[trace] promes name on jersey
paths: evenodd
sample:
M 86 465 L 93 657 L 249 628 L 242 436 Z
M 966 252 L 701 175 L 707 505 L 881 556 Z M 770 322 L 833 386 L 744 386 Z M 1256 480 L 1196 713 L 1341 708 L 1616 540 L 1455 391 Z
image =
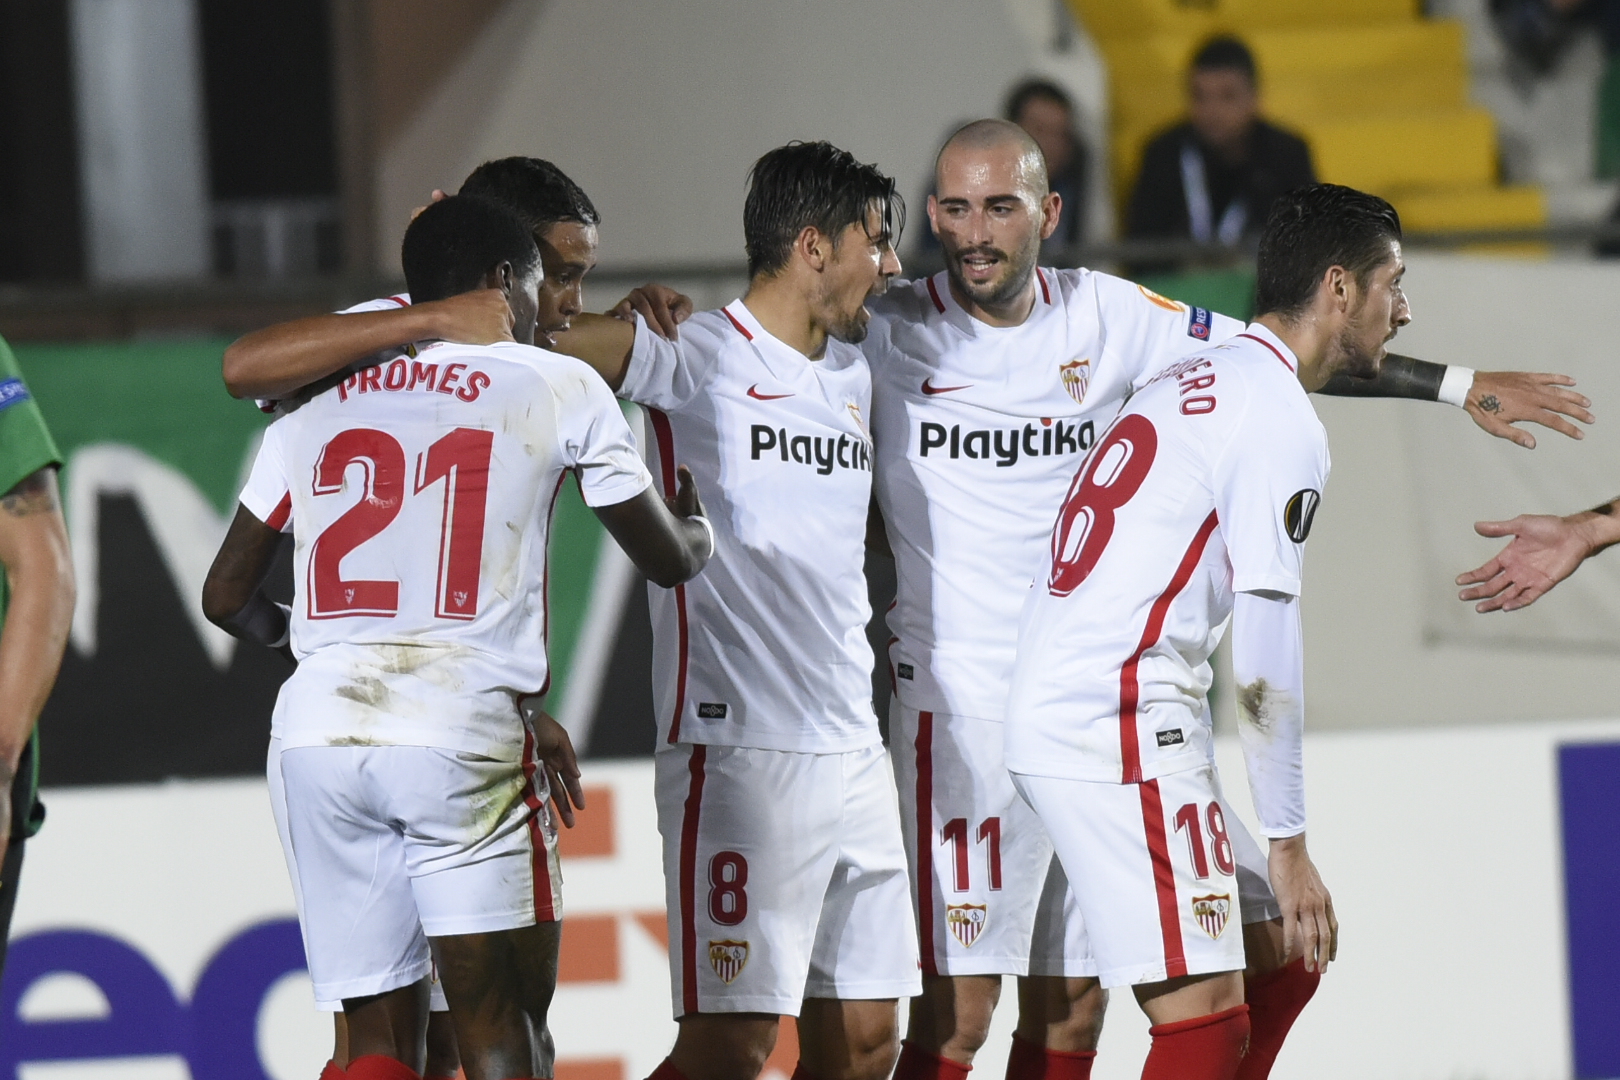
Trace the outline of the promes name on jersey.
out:
M 1082 452 L 1090 448 L 1095 438 L 1094 424 L 1091 420 L 1066 424 L 1060 419 L 1041 418 L 1040 427 L 1028 422 L 1020 429 L 975 429 L 964 433 L 958 423 L 948 428 L 937 422 L 922 422 L 919 431 L 919 449 L 921 457 L 948 455 L 952 459 L 994 460 L 997 467 L 1011 467 L 1023 456 L 1029 458 Z
M 465 363 L 452 363 L 445 366 L 441 374 L 439 364 L 399 357 L 384 365 L 373 365 L 352 373 L 338 384 L 339 401 L 346 402 L 351 394 L 362 394 L 370 392 L 406 392 L 411 391 L 434 392 L 453 396 L 464 402 L 476 401 L 481 391 L 491 385 L 491 377 L 482 370 L 465 371 L 469 365 Z

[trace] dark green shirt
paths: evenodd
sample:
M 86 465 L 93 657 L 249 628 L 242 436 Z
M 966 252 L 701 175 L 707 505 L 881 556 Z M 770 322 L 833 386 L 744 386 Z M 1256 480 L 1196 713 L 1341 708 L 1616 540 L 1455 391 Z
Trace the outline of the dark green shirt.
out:
M 61 464 L 60 455 L 49 433 L 37 404 L 29 393 L 10 347 L 0 338 L 0 494 L 11 491 L 17 484 L 42 468 Z M 44 810 L 37 797 L 38 775 L 38 733 L 36 728 L 22 757 L 12 793 L 13 807 L 13 839 L 25 838 L 37 832 L 44 819 Z M 0 626 L 9 600 L 9 582 L 6 575 L 0 573 Z

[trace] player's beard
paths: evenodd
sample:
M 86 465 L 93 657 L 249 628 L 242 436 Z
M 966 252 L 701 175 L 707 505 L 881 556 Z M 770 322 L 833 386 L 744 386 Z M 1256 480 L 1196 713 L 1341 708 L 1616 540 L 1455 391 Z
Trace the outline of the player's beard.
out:
M 1339 361 L 1333 374 L 1344 375 L 1354 378 L 1371 379 L 1378 375 L 1387 343 L 1394 335 L 1388 334 L 1369 350 L 1366 345 L 1367 331 L 1353 315 L 1347 326 L 1341 331 L 1337 343 Z
M 946 270 L 954 288 L 984 309 L 993 311 L 1011 306 L 1029 286 L 1035 271 L 1040 242 L 1038 235 L 1033 235 L 1017 252 L 1009 252 L 986 245 L 976 245 L 947 253 Z M 1005 269 L 1001 277 L 990 282 L 979 284 L 968 282 L 962 270 L 962 264 L 970 256 L 977 254 L 987 255 L 1001 260 Z

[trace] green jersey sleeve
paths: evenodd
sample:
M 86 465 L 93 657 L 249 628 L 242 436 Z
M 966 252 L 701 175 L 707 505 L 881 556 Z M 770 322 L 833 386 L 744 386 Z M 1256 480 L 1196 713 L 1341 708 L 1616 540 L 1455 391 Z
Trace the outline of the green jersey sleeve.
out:
M 25 478 L 44 467 L 61 464 L 59 452 L 47 429 L 42 415 L 26 384 L 10 347 L 0 338 L 0 494 L 8 492 Z

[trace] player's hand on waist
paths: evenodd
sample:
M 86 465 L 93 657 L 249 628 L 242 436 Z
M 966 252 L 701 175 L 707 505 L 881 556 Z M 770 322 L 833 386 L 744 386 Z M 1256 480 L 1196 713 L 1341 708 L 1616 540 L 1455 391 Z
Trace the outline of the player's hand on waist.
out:
M 1306 850 L 1305 833 L 1291 837 L 1271 840 L 1267 872 L 1283 919 L 1285 962 L 1291 962 L 1295 957 L 1304 956 L 1306 970 L 1320 972 L 1337 956 L 1338 926 L 1330 896 Z
M 513 341 L 513 316 L 504 293 L 500 289 L 486 288 L 471 291 L 440 300 L 427 302 L 416 306 L 425 314 L 431 312 L 436 337 L 442 340 L 468 345 L 487 345 L 504 341 Z
M 665 339 L 674 340 L 678 337 L 678 325 L 692 315 L 695 306 L 690 298 L 669 287 L 654 283 L 650 283 L 632 291 L 608 313 L 620 319 L 633 320 L 634 314 L 640 314 L 651 329 Z
M 570 829 L 575 825 L 574 808 L 584 809 L 585 801 L 576 754 L 567 730 L 545 710 L 535 709 L 529 717 L 535 740 L 535 754 L 545 770 L 551 795 L 563 824 Z
M 1465 398 L 1466 411 L 1484 431 L 1532 450 L 1537 443 L 1533 435 L 1512 425 L 1521 422 L 1534 422 L 1575 439 L 1582 439 L 1585 434 L 1565 417 L 1573 418 L 1587 424 L 1594 422 L 1590 400 L 1572 389 L 1576 381 L 1566 374 L 1478 371 Z

